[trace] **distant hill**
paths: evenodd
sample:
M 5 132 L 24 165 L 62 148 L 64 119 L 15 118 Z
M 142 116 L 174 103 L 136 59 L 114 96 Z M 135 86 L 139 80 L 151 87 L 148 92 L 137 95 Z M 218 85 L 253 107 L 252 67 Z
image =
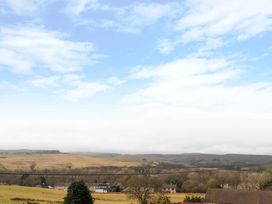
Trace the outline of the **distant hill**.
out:
M 132 167 L 146 165 L 151 165 L 160 169 L 192 168 L 213 168 L 236 169 L 272 169 L 272 155 L 257 155 L 235 154 L 226 154 L 222 155 L 216 154 L 203 154 L 199 153 L 177 154 L 133 154 L 99 153 L 90 153 L 86 152 L 76 153 L 63 153 L 57 150 L 31 150 L 24 149 L 20 150 L 0 150 L 0 169 L 22 170 L 27 169 L 34 165 L 36 169 L 45 169 L 78 168 L 101 167 L 109 166 L 116 167 Z
M 222 155 L 212 154 L 208 154 L 193 153 L 189 154 L 152 154 L 130 155 L 124 155 L 120 157 L 138 160 L 157 161 L 155 162 L 167 163 L 171 164 L 182 165 L 190 167 L 226 167 L 224 168 L 233 167 L 262 167 L 266 165 L 272 165 L 272 155 L 257 155 L 235 154 L 226 154 Z
M 272 155 L 260 155 L 238 154 L 208 154 L 196 153 L 174 154 L 126 154 L 104 153 L 79 153 L 82 154 L 91 155 L 91 156 L 103 158 L 103 157 L 117 159 L 121 161 L 127 161 L 127 160 L 131 161 L 154 162 L 158 164 L 163 164 L 164 167 L 168 165 L 172 167 L 174 165 L 186 167 L 195 167 L 218 168 L 229 168 L 233 169 L 238 168 L 261 168 L 272 167 Z
M 13 150 L 11 151 L 2 151 L 6 153 L 0 154 L 0 171 L 6 171 L 10 170 L 14 171 L 53 170 L 59 171 L 60 170 L 67 170 L 85 168 L 113 167 L 126 167 L 139 166 L 141 162 L 134 161 L 136 160 L 130 161 L 121 159 L 111 156 L 112 157 L 107 156 L 103 157 L 99 156 L 93 156 L 84 154 L 66 153 L 60 153 L 58 150 L 56 154 L 51 151 L 38 150 Z
M 17 150 L 0 150 L 0 154 L 57 154 L 62 153 L 58 150 L 36 150 L 24 149 L 21 149 Z

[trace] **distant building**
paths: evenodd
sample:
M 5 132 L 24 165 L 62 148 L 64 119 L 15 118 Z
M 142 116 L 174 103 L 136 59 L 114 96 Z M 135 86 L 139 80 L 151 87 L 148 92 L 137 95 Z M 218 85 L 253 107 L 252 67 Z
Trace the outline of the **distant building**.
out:
M 228 184 L 220 184 L 220 187 L 224 189 L 230 189 L 232 187 Z
M 168 184 L 166 184 L 162 186 L 162 192 L 165 193 L 176 193 L 176 185 Z
M 272 192 L 266 191 L 251 191 L 241 190 L 221 189 L 209 189 L 206 194 L 205 198 L 205 202 L 209 204 L 271 204 L 272 202 Z
M 0 185 L 8 185 L 8 184 L 4 182 L 0 182 Z
M 128 193 L 132 190 L 131 189 L 130 187 L 128 187 L 124 188 L 121 192 Z M 155 189 L 151 187 L 149 187 L 149 192 L 154 193 L 155 191 Z M 145 187 L 141 187 L 141 189 L 143 188 Z
M 118 185 L 112 185 L 109 183 L 94 183 L 89 185 L 89 190 L 92 192 L 102 193 L 115 192 L 119 192 L 121 191 L 121 187 Z
M 98 188 L 94 190 L 94 192 L 99 193 L 106 193 L 111 192 L 110 189 L 102 188 Z
M 54 186 L 54 189 L 58 190 L 67 191 L 67 186 Z

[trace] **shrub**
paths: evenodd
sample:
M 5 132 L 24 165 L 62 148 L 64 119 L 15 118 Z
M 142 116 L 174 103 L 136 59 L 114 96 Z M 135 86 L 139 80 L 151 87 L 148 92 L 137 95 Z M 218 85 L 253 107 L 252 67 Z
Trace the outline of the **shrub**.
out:
M 162 194 L 157 197 L 153 198 L 151 203 L 149 204 L 172 204 L 169 197 L 165 195 Z
M 94 202 L 93 198 L 92 197 L 88 188 L 83 181 L 79 181 L 77 182 L 73 182 L 68 188 L 67 196 L 66 196 L 64 200 L 64 204 L 93 204 Z
M 203 198 L 199 196 L 193 196 L 195 195 L 191 196 L 185 196 L 184 200 L 182 201 L 187 202 L 202 202 L 203 200 Z

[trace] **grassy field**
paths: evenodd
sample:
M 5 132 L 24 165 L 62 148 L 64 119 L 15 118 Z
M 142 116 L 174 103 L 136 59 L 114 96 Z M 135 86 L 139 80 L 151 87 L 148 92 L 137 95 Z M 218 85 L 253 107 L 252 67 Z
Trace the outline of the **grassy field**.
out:
M 3 204 L 61 204 L 66 193 L 64 191 L 47 189 L 32 187 L 9 186 L 0 186 L 0 203 Z M 128 199 L 127 195 L 120 193 L 111 193 L 109 194 L 93 194 L 95 200 L 95 204 L 136 204 L 136 202 Z M 185 196 L 185 194 L 178 193 L 180 194 L 173 194 L 169 195 L 171 198 L 172 202 L 182 201 Z
M 86 155 L 76 154 L 66 154 L 60 153 L 62 154 L 4 154 L 0 155 L 0 169 L 9 170 L 30 170 L 31 167 L 37 170 L 48 169 L 52 169 L 75 168 L 95 167 L 108 166 L 136 166 L 141 163 L 136 161 L 131 160 L 127 160 L 123 161 L 117 158 L 111 157 L 112 158 L 102 157 L 98 157 Z

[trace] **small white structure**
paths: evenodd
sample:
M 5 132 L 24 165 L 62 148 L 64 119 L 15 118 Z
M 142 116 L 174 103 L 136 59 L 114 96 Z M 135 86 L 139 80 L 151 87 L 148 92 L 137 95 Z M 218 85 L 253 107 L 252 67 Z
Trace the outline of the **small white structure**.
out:
M 54 189 L 58 190 L 67 191 L 67 187 L 65 186 L 55 186 Z
M 116 188 L 115 186 L 111 186 L 111 184 L 109 183 L 94 183 L 90 185 L 89 186 L 89 190 L 92 192 L 101 193 L 116 192 Z
M 95 189 L 95 192 L 98 193 L 108 193 L 108 189 Z

